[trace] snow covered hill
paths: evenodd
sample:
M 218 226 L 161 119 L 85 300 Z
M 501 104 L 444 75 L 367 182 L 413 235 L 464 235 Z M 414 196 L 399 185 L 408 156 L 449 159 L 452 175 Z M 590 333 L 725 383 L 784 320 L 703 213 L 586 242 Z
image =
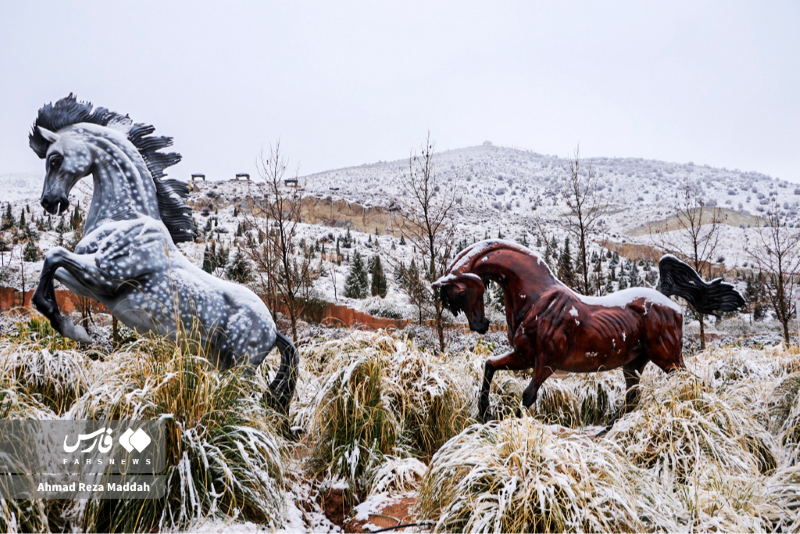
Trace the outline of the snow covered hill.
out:
M 581 171 L 595 173 L 609 208 L 603 218 L 603 232 L 595 236 L 594 251 L 607 253 L 601 246 L 619 251 L 624 257 L 628 251 L 659 245 L 648 229 L 669 223 L 680 204 L 687 184 L 696 189 L 707 205 L 723 208 L 725 219 L 715 260 L 729 269 L 749 266 L 744 247 L 771 195 L 776 195 L 790 226 L 799 226 L 800 187 L 759 173 L 715 168 L 692 163 L 682 164 L 632 158 L 583 158 Z M 454 214 L 460 238 L 469 242 L 499 235 L 509 239 L 535 243 L 537 223 L 561 242 L 564 236 L 554 223 L 567 209 L 561 193 L 567 159 L 513 148 L 487 145 L 435 153 L 434 160 L 441 187 L 455 190 L 460 201 Z M 402 209 L 408 202 L 401 183 L 410 170 L 408 158 L 334 170 L 300 177 L 299 182 L 317 206 L 306 213 L 306 224 L 300 225 L 301 238 L 312 243 L 342 236 L 349 227 L 355 238 L 355 247 L 366 257 L 379 254 L 386 259 L 385 266 L 390 282 L 386 303 L 346 300 L 341 296 L 349 266 L 330 263 L 315 285 L 321 297 L 373 313 L 377 304 L 386 308 L 383 313 L 411 316 L 412 312 L 404 295 L 390 277 L 398 262 L 408 263 L 415 253 L 411 244 L 400 245 Z M 218 241 L 233 246 L 242 216 L 234 217 L 234 206 L 260 193 L 258 181 L 198 182 L 189 196 L 200 228 L 214 220 L 212 236 Z M 15 214 L 28 204 L 35 215 L 44 213 L 38 205 L 42 176 L 16 174 L 0 176 L 4 194 L 0 201 L 11 202 Z M 84 180 L 76 188 L 72 200 L 86 209 L 91 195 L 91 180 Z M 204 243 L 181 245 L 190 258 L 199 264 L 202 260 Z M 43 231 L 38 247 L 44 252 L 56 242 L 55 236 Z M 32 265 L 34 273 L 25 276 L 33 281 L 38 265 Z M 12 275 L 7 283 L 15 283 Z

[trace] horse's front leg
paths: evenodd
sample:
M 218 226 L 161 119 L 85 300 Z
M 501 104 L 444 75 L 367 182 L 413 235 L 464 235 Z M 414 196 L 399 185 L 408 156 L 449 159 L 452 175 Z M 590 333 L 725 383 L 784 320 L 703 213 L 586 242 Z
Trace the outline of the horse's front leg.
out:
M 479 402 L 479 415 L 484 424 L 495 419 L 489 411 L 489 396 L 491 384 L 495 371 L 506 370 L 520 370 L 530 368 L 529 364 L 517 350 L 513 350 L 500 356 L 492 357 L 486 360 L 484 370 L 484 375 Z
M 553 374 L 553 370 L 552 367 L 542 365 L 541 360 L 543 358 L 536 358 L 536 363 L 534 367 L 534 374 L 529 384 L 523 392 L 522 397 L 522 406 L 526 411 L 535 403 L 538 396 L 538 392 L 543 382 Z M 518 409 L 517 415 L 521 418 L 522 411 Z
M 54 279 L 59 268 L 63 268 L 77 283 L 86 288 L 87 292 L 95 295 L 107 293 L 112 285 L 97 270 L 94 264 L 94 255 L 80 255 L 72 253 L 61 247 L 56 247 L 47 252 L 37 288 L 32 298 L 32 302 L 36 309 L 48 319 L 55 330 L 65 337 L 83 343 L 91 343 L 92 341 L 85 329 L 79 325 L 74 325 L 69 317 L 61 315 L 56 299 L 54 287 Z

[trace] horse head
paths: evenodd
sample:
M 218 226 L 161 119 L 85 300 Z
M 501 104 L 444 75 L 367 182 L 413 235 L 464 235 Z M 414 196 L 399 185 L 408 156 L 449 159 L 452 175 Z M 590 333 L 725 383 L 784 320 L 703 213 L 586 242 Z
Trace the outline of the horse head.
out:
M 463 311 L 467 317 L 471 330 L 484 334 L 488 330 L 489 322 L 485 315 L 483 297 L 485 287 L 481 278 L 474 274 L 466 273 L 464 274 L 449 274 L 434 282 L 432 286 L 439 289 L 442 302 L 445 308 L 456 316 Z
M 89 149 L 81 135 L 67 129 L 61 134 L 53 132 L 37 125 L 38 132 L 49 144 L 46 153 L 46 175 L 40 203 L 48 213 L 56 215 L 65 212 L 69 205 L 69 193 L 78 181 L 90 173 L 93 162 L 93 158 Z

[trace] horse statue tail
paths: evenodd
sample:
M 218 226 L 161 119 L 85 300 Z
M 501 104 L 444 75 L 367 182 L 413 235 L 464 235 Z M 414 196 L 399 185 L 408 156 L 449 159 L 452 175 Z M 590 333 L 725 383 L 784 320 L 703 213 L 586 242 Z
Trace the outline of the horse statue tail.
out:
M 277 334 L 276 343 L 281 356 L 281 360 L 279 368 L 273 381 L 269 386 L 270 394 L 267 400 L 269 406 L 284 415 L 288 415 L 290 404 L 295 392 L 300 360 L 299 352 L 289 338 L 278 332 Z
M 727 312 L 736 310 L 745 304 L 744 298 L 731 284 L 723 282 L 721 277 L 708 282 L 704 281 L 691 266 L 672 255 L 668 255 L 662 257 L 659 262 L 660 281 L 657 289 L 666 296 L 679 296 L 689 302 L 698 313 L 716 315 L 716 312 Z

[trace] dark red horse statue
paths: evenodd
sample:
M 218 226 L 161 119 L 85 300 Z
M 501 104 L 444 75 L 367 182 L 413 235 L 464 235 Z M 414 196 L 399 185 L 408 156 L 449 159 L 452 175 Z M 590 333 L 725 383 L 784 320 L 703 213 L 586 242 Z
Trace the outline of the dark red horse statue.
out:
M 631 288 L 601 297 L 588 297 L 577 294 L 557 279 L 544 261 L 534 252 L 515 243 L 499 240 L 490 240 L 477 243 L 462 251 L 452 264 L 447 275 L 436 281 L 444 306 L 456 315 L 463 310 L 473 331 L 486 333 L 489 323 L 484 314 L 483 295 L 487 279 L 498 283 L 504 292 L 511 352 L 489 358 L 486 362 L 479 407 L 484 422 L 492 419 L 489 409 L 489 389 L 495 371 L 534 369 L 533 378 L 522 394 L 522 406 L 528 408 L 535 402 L 540 385 L 556 370 L 585 373 L 623 368 L 627 390 L 623 413 L 638 403 L 639 374 L 650 360 L 667 373 L 684 366 L 682 355 L 682 309 L 668 297 L 674 295 L 683 297 L 701 314 L 735 310 L 745 302 L 733 287 L 719 279 L 704 282 L 690 266 L 670 255 L 663 256 L 659 263 L 660 277 L 659 290 L 648 288 Z

